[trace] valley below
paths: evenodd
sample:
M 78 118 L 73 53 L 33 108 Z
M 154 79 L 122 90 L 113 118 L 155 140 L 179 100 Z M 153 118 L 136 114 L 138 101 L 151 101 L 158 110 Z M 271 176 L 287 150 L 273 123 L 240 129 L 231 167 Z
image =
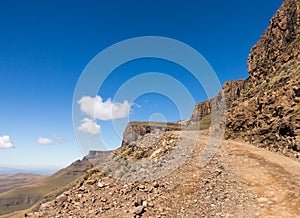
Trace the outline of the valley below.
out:
M 8 174 L 0 175 L 0 194 L 1 194 L 7 191 L 15 188 L 19 186 L 24 185 L 31 182 L 34 182 L 40 179 L 45 178 L 47 177 L 45 176 L 34 174 L 16 173 L 14 174 Z

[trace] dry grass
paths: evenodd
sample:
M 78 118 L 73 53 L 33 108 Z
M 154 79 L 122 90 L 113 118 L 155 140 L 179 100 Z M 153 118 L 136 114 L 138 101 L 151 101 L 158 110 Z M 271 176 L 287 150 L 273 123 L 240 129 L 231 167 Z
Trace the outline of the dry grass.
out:
M 46 176 L 39 175 L 33 174 L 18 173 L 16 174 L 12 174 L 0 175 L 0 194 L 29 183 L 45 178 Z
M 50 176 L 29 184 L 24 185 L 11 190 L 0 194 L 0 216 L 14 212 L 28 209 L 38 202 L 43 199 L 48 200 L 52 199 L 61 193 L 66 190 L 67 186 L 73 182 L 83 174 L 81 171 L 80 166 L 74 166 L 72 165 Z M 87 165 L 82 165 L 83 169 Z

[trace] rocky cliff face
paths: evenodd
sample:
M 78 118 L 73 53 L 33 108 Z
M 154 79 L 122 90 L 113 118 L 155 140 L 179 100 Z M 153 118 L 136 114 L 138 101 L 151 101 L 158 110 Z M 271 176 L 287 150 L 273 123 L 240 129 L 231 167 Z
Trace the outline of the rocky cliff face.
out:
M 280 8 L 272 18 L 270 24 L 257 43 L 251 50 L 248 59 L 248 69 L 250 76 L 245 80 L 229 81 L 224 84 L 221 92 L 214 98 L 200 103 L 195 106 L 191 119 L 192 122 L 198 121 L 218 108 L 222 93 L 226 100 L 227 110 L 227 138 L 241 138 L 267 148 L 287 154 L 299 157 L 300 145 L 300 71 L 300 2 L 293 0 L 285 0 Z
M 274 77 L 277 71 L 281 69 L 282 65 L 289 62 L 296 62 L 299 56 L 300 48 L 299 38 L 300 26 L 300 9 L 299 2 L 295 0 L 285 0 L 280 8 L 273 17 L 270 22 L 270 24 L 257 43 L 251 50 L 251 52 L 248 58 L 248 69 L 252 82 L 259 83 L 266 79 L 266 77 Z
M 293 0 L 286 0 L 271 20 L 270 24 L 258 42 L 251 50 L 248 60 L 248 68 L 250 76 L 245 82 L 239 98 L 229 106 L 227 120 L 228 133 L 227 137 L 232 138 L 241 137 L 246 140 L 289 155 L 294 151 L 300 151 L 300 90 L 300 61 L 300 27 L 300 2 Z M 298 156 L 298 154 L 293 155 Z
M 170 123 L 154 122 L 130 122 L 127 126 L 123 134 L 123 137 L 122 146 L 125 146 L 137 140 L 138 138 L 139 137 L 151 132 L 155 130 L 166 131 L 177 130 L 181 130 L 181 125 L 177 123 L 173 123 L 169 122 Z
M 222 93 L 220 93 L 215 97 L 199 103 L 195 105 L 191 118 L 192 123 L 193 122 L 197 122 L 202 118 L 209 114 L 214 110 L 218 110 L 219 109 L 222 97 L 226 99 L 227 104 L 229 104 L 240 96 L 240 92 L 243 87 L 244 81 L 244 80 L 240 79 L 242 80 L 229 81 L 225 82 L 222 87 Z

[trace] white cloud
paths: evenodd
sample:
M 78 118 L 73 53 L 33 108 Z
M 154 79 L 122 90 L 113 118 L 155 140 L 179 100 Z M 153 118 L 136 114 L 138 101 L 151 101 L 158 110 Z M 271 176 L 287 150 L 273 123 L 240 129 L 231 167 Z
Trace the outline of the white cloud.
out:
M 3 148 L 13 148 L 14 146 L 14 144 L 10 141 L 10 137 L 6 135 L 2 135 L 4 136 L 0 136 L 0 146 L 1 150 Z
M 65 139 L 55 134 L 53 136 L 53 140 L 56 142 L 61 143 L 65 143 L 66 142 Z
M 94 119 L 103 120 L 109 120 L 127 117 L 128 116 L 130 111 L 131 105 L 127 100 L 123 101 L 123 103 L 116 102 L 112 102 L 111 99 L 107 99 L 105 102 L 100 96 L 96 96 L 95 98 L 88 96 L 84 96 L 78 101 L 77 102 L 80 106 L 81 111 L 87 115 Z
M 52 139 L 41 137 L 40 136 L 37 140 L 37 143 L 41 145 L 47 145 L 54 144 L 54 141 Z
M 92 120 L 88 118 L 84 118 L 81 122 L 81 124 L 77 129 L 78 131 L 87 133 L 93 136 L 95 136 L 99 135 L 100 131 L 100 125 L 99 125 Z

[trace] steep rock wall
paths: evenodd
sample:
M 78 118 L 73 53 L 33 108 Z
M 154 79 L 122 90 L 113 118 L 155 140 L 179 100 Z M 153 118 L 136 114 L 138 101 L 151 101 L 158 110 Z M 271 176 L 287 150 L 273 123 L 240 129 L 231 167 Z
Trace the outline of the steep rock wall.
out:
M 240 79 L 242 80 L 234 80 L 225 82 L 222 87 L 222 93 L 217 94 L 214 98 L 199 103 L 195 105 L 190 121 L 191 120 L 192 122 L 196 122 L 210 113 L 214 110 L 218 110 L 219 109 L 222 97 L 226 100 L 227 105 L 229 104 L 235 100 L 240 96 L 241 89 L 242 89 L 244 84 L 244 80 Z
M 250 54 L 248 58 L 248 71 L 251 77 L 255 83 L 259 83 L 267 77 L 272 77 L 281 68 L 283 64 L 290 62 L 295 62 L 299 56 L 300 48 L 299 39 L 300 25 L 300 10 L 299 1 L 293 0 L 285 0 L 280 8 L 273 17 L 270 21 L 270 24 L 257 43 L 251 50 Z
M 280 8 L 272 18 L 270 24 L 257 43 L 251 50 L 248 60 L 248 68 L 250 76 L 245 82 L 239 98 L 235 102 L 231 104 L 228 110 L 227 123 L 227 137 L 232 138 L 240 137 L 246 140 L 270 149 L 281 152 L 290 156 L 300 156 L 296 153 L 300 151 L 300 92 L 300 37 L 300 2 L 293 0 L 285 0 Z
M 171 122 L 167 123 L 159 122 L 130 122 L 127 126 L 123 134 L 123 137 L 122 146 L 126 146 L 132 142 L 136 141 L 139 136 L 142 136 L 155 130 L 165 131 L 180 130 L 181 130 L 181 125 L 177 123 L 173 123 Z

